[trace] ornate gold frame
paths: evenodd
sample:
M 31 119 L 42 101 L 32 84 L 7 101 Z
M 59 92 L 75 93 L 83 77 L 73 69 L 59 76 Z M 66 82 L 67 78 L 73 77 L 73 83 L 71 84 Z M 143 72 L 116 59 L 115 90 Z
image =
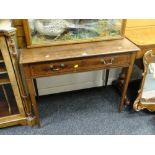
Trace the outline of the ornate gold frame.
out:
M 153 62 L 155 63 L 155 51 L 149 50 L 150 51 L 146 52 L 143 58 L 144 69 L 143 78 L 141 84 L 140 90 L 138 92 L 139 94 L 133 105 L 133 107 L 135 111 L 139 111 L 143 109 L 147 109 L 152 112 L 155 111 L 155 104 L 145 104 L 141 102 L 141 99 L 144 86 L 146 78 L 147 72 L 148 72 L 148 68 L 149 64 Z
M 115 37 L 112 37 L 108 39 L 104 39 L 103 37 L 98 37 L 91 39 L 87 39 L 75 40 L 59 41 L 51 43 L 37 44 L 32 44 L 32 41 L 31 34 L 28 22 L 28 19 L 24 19 L 23 22 L 24 29 L 25 33 L 27 48 L 41 47 L 44 46 L 60 45 L 68 44 L 81 43 L 96 41 L 111 40 L 112 38 L 112 40 L 116 39 L 120 39 L 124 38 L 126 23 L 126 19 L 122 19 L 121 32 L 120 36 L 118 37 L 119 36 Z

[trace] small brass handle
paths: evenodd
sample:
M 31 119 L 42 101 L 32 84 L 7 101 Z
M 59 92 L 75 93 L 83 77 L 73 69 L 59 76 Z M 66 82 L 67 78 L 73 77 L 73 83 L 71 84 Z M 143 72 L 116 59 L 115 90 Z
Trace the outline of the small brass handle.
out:
M 113 64 L 114 58 L 113 58 L 106 60 L 103 58 L 101 59 L 101 63 L 102 63 L 106 65 L 110 65 Z
M 61 69 L 59 68 L 51 68 L 53 72 L 54 71 L 59 71 Z
M 53 71 L 58 71 L 64 68 L 66 66 L 64 64 L 60 64 L 59 66 L 50 65 L 50 69 Z

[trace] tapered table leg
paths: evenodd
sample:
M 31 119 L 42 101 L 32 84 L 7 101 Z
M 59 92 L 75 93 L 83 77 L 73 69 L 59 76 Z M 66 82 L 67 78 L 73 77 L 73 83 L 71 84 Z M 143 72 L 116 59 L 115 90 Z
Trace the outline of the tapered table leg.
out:
M 106 69 L 106 77 L 105 82 L 105 86 L 107 86 L 109 75 L 109 69 Z
M 26 81 L 26 85 L 27 87 L 28 93 L 30 96 L 31 102 L 33 109 L 34 114 L 36 118 L 36 123 L 37 123 L 40 128 L 41 126 L 39 115 L 38 106 L 36 102 L 35 93 L 34 85 L 33 82 L 33 78 L 31 78 L 31 72 L 29 66 L 30 65 L 24 65 L 23 68 Z M 31 114 L 32 116 L 32 112 L 31 110 Z
M 121 112 L 123 108 L 125 102 L 127 90 L 129 83 L 132 71 L 134 62 L 135 60 L 135 54 L 132 54 L 132 60 L 131 58 L 132 62 L 131 60 L 130 65 L 126 71 L 126 75 L 123 87 L 122 97 L 121 102 L 119 106 L 119 112 Z
M 35 97 L 35 93 L 32 79 L 26 79 L 26 81 L 27 85 L 31 100 L 34 113 L 35 114 L 37 123 L 40 128 L 41 126 L 41 125 L 40 121 L 38 108 Z

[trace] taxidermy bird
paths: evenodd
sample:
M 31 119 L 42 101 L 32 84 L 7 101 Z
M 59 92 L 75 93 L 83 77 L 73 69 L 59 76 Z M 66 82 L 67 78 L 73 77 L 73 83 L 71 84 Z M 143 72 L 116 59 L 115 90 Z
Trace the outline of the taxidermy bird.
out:
M 65 30 L 67 27 L 69 23 L 68 23 L 64 20 L 57 19 L 49 20 L 45 20 L 41 19 L 43 20 L 35 20 L 35 23 L 34 23 L 36 31 L 40 34 L 42 35 L 56 37 L 60 36 Z
M 91 27 L 88 25 L 87 24 L 83 25 L 79 25 L 77 20 L 76 23 L 73 23 L 68 21 L 64 19 L 48 19 L 50 20 L 44 19 L 35 19 L 37 20 L 33 21 L 34 23 L 34 27 L 37 32 L 41 35 L 43 35 L 51 37 L 57 37 L 54 39 L 56 39 L 62 35 L 60 34 L 62 34 L 69 29 L 83 29 L 93 31 L 97 31 L 92 27 Z

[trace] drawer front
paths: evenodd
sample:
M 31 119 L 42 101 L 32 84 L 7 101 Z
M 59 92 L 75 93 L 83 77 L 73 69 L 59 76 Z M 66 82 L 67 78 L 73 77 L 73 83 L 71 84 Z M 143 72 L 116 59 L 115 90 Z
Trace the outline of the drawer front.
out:
M 31 75 L 34 77 L 48 76 L 53 75 L 57 75 L 61 74 L 78 72 L 87 71 L 105 69 L 103 68 L 120 67 L 129 66 L 130 60 L 130 54 L 123 54 L 125 55 L 109 56 L 104 56 L 94 57 L 82 59 L 70 60 L 54 62 L 48 62 L 33 64 L 32 63 L 30 67 L 31 69 Z

